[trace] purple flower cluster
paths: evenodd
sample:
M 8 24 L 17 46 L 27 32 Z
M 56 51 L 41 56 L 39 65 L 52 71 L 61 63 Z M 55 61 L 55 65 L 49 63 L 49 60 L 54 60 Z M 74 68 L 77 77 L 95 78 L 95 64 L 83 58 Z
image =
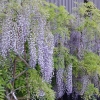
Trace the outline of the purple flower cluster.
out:
M 23 54 L 24 52 L 24 44 L 26 40 L 29 33 L 29 24 L 30 26 L 28 18 L 24 15 L 26 14 L 21 14 L 21 13 L 17 15 L 16 14 L 16 19 L 15 19 L 11 16 L 13 16 L 13 11 L 9 11 L 11 12 L 7 12 L 11 14 L 6 15 L 6 17 L 4 21 L 3 20 L 2 31 L 1 45 L 2 49 L 1 52 L 2 56 L 6 57 L 7 56 L 7 52 L 9 52 L 9 50 L 12 50 L 18 53 L 19 54 Z
M 4 58 L 7 54 L 7 52 L 10 48 L 10 35 L 12 31 L 12 25 L 11 27 L 12 24 L 11 19 L 8 15 L 4 22 L 2 26 L 2 32 L 1 45 L 1 49 L 2 47 L 1 52 L 2 56 L 4 56 Z
M 38 34 L 37 39 L 38 53 L 38 62 L 41 67 L 41 71 L 43 76 L 43 79 L 47 82 L 51 82 L 52 75 L 53 71 L 53 50 L 54 46 L 53 41 L 53 36 L 49 30 L 48 29 L 47 27 L 46 29 L 46 24 L 45 19 L 39 18 L 38 22 L 39 20 L 38 27 L 38 32 L 37 36 Z
M 30 66 L 34 68 L 37 62 L 37 54 L 36 45 L 35 36 L 34 36 L 30 33 L 28 41 L 29 47 L 29 51 L 30 57 L 29 62 Z
M 64 85 L 64 76 L 63 78 L 64 69 L 63 68 L 59 68 L 56 73 L 56 81 L 57 87 L 56 96 L 57 98 L 61 98 L 64 94 L 65 90 Z
M 66 80 L 65 84 L 66 88 L 67 91 L 66 91 L 69 96 L 72 92 L 72 86 L 73 88 L 72 81 L 72 64 L 70 64 L 69 66 L 68 64 L 66 75 Z

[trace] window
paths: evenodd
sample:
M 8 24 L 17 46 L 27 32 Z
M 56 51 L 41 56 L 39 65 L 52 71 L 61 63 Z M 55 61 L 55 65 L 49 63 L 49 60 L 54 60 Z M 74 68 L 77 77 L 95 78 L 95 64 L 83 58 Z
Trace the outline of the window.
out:
M 87 3 L 88 1 L 89 0 L 84 0 L 84 3 Z

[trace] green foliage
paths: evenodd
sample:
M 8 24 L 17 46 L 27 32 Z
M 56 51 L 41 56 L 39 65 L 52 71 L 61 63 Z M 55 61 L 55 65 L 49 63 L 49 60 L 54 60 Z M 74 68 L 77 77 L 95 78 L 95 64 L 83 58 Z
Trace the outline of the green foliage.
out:
M 99 91 L 97 87 L 96 89 L 94 86 L 94 84 L 89 84 L 87 87 L 87 88 L 84 94 L 84 98 L 85 100 L 89 100 L 93 98 L 92 96 L 95 94 L 95 95 L 99 95 Z M 92 100 L 97 100 L 95 99 L 94 99 Z
M 85 52 L 84 57 L 82 62 L 81 60 L 81 64 L 85 70 L 86 70 L 89 75 L 90 75 L 96 72 L 97 73 L 100 75 L 100 58 L 97 54 L 90 52 Z
M 0 100 L 4 100 L 5 95 L 4 92 L 5 92 L 4 87 L 0 85 Z
M 59 47 L 55 47 L 54 50 L 54 68 L 58 69 L 59 68 L 65 68 L 64 61 L 64 48 L 60 46 Z
M 8 9 L 11 9 L 16 11 L 20 10 L 21 6 L 18 2 L 17 0 L 10 0 L 8 4 Z
M 69 53 L 68 49 L 62 46 L 58 46 L 60 47 L 55 47 L 54 50 L 54 57 L 53 55 L 54 61 L 54 68 L 58 69 L 59 68 L 64 68 L 68 66 L 70 64 L 72 64 L 74 68 L 77 68 L 79 63 L 77 58 Z
M 1 57 L 0 57 L 0 69 L 2 74 L 0 76 L 0 81 L 2 81 L 2 85 L 5 87 L 9 88 L 7 89 L 11 89 L 11 88 L 10 84 L 7 84 L 10 79 L 11 81 L 11 72 L 10 67 L 11 69 L 10 64 L 11 66 L 10 61 L 11 60 L 7 60 L 10 58 L 6 59 L 5 59 Z
M 17 89 L 16 92 L 16 96 L 19 97 L 26 97 L 27 95 L 27 83 L 28 81 L 28 86 L 30 87 L 28 87 L 30 91 L 30 94 L 33 95 L 33 93 L 36 94 L 36 98 L 40 98 L 39 93 L 41 92 L 39 91 L 44 91 L 45 95 L 44 96 L 45 100 L 54 100 L 55 96 L 55 94 L 53 90 L 51 88 L 50 84 L 45 83 L 41 77 L 40 71 L 40 67 L 37 65 L 36 69 L 29 69 L 27 73 L 28 76 L 26 76 L 26 73 L 24 73 L 19 77 L 15 80 L 12 81 L 13 77 L 12 74 L 14 66 L 15 64 L 16 66 L 15 76 L 19 75 L 22 71 L 25 71 L 27 66 L 26 66 L 24 62 L 19 59 L 20 58 L 13 53 L 15 52 L 10 52 L 9 55 L 10 56 L 6 59 L 5 59 L 1 57 L 0 60 L 0 71 L 1 69 L 0 73 L 4 73 L 0 75 L 0 100 L 5 100 L 3 99 L 5 96 L 4 94 L 6 90 L 4 89 L 9 89 L 11 91 L 13 89 Z M 12 82 L 14 82 L 14 86 L 13 88 Z M 16 58 L 16 62 L 14 62 L 15 60 Z
M 53 34 L 57 33 L 62 34 L 67 33 L 68 35 L 69 31 L 68 28 L 69 22 L 72 17 L 70 14 L 69 16 L 69 14 L 66 10 L 64 6 L 57 7 L 57 6 L 51 3 L 49 5 L 45 5 L 45 9 L 47 10 L 49 15 L 47 19 L 48 23 L 49 21 L 51 25 L 51 30 L 53 33 Z
M 68 65 L 72 63 L 73 67 L 78 67 L 78 63 L 79 63 L 77 58 L 74 56 L 70 54 L 68 54 L 70 53 L 65 51 L 64 58 L 65 56 L 65 65 Z
M 26 73 L 25 73 L 17 79 L 15 81 L 15 88 L 24 87 L 22 88 L 21 89 L 17 91 L 17 96 L 21 96 L 21 97 L 26 95 L 27 94 L 27 90 L 26 83 L 27 82 L 25 76 L 26 78 Z M 22 71 L 26 70 L 26 65 L 21 61 L 19 60 L 21 59 L 17 59 L 16 62 L 16 75 L 20 74 Z
M 77 81 L 73 80 L 73 86 L 76 87 L 77 87 L 77 91 L 80 92 L 82 88 L 82 85 L 80 81 L 78 79 Z
M 55 94 L 53 90 L 51 90 L 51 86 L 48 84 L 44 82 L 46 81 L 43 81 L 41 77 L 39 75 L 37 71 L 33 69 L 31 69 L 28 71 L 29 75 L 29 80 L 28 80 L 30 88 L 31 95 L 34 95 L 35 92 L 37 98 L 39 98 L 39 95 L 42 90 L 45 94 L 44 96 L 46 100 L 54 100 L 55 96 Z M 34 77 L 33 78 L 33 76 L 34 76 Z
M 86 34 L 92 35 L 97 34 L 100 36 L 99 32 L 100 34 L 99 26 L 100 28 L 100 23 L 99 25 L 100 21 L 100 10 L 98 9 L 97 8 L 93 3 L 94 2 L 87 2 L 89 3 L 84 3 L 78 4 L 78 9 L 77 7 L 76 12 L 78 16 L 77 19 L 75 16 L 75 20 L 74 18 L 73 23 L 76 23 L 72 25 L 76 25 L 74 26 L 78 31 L 82 31 L 86 30 Z
M 35 68 L 36 69 L 38 74 L 41 76 L 41 69 L 38 63 Z
M 4 93 L 5 91 L 3 85 L 3 78 L 1 76 L 0 79 L 0 100 L 4 100 L 5 94 Z M 0 69 L 0 76 L 2 75 L 2 71 Z

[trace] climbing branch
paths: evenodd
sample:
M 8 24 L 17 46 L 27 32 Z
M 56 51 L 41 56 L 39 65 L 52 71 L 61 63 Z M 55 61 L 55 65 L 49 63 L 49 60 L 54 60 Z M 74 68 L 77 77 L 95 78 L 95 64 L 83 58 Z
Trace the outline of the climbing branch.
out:
M 9 81 L 12 82 L 25 73 L 30 67 L 28 63 L 19 55 L 17 53 L 16 57 L 17 55 L 19 59 L 24 62 L 27 67 L 26 68 L 26 69 L 19 74 L 13 78 L 11 78 L 13 79 Z

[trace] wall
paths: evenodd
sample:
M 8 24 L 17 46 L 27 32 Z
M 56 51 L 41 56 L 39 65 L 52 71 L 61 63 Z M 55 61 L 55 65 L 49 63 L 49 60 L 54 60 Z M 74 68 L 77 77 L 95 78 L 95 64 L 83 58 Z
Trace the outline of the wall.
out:
M 74 2 L 79 2 L 80 3 L 85 1 L 83 0 L 47 0 L 45 1 L 51 2 L 57 5 L 58 6 L 62 5 L 65 6 L 65 7 L 71 14 L 73 12 L 73 8 L 77 6 Z M 98 8 L 100 9 L 100 0 L 90 0 L 88 1 L 92 1 L 97 7 Z

